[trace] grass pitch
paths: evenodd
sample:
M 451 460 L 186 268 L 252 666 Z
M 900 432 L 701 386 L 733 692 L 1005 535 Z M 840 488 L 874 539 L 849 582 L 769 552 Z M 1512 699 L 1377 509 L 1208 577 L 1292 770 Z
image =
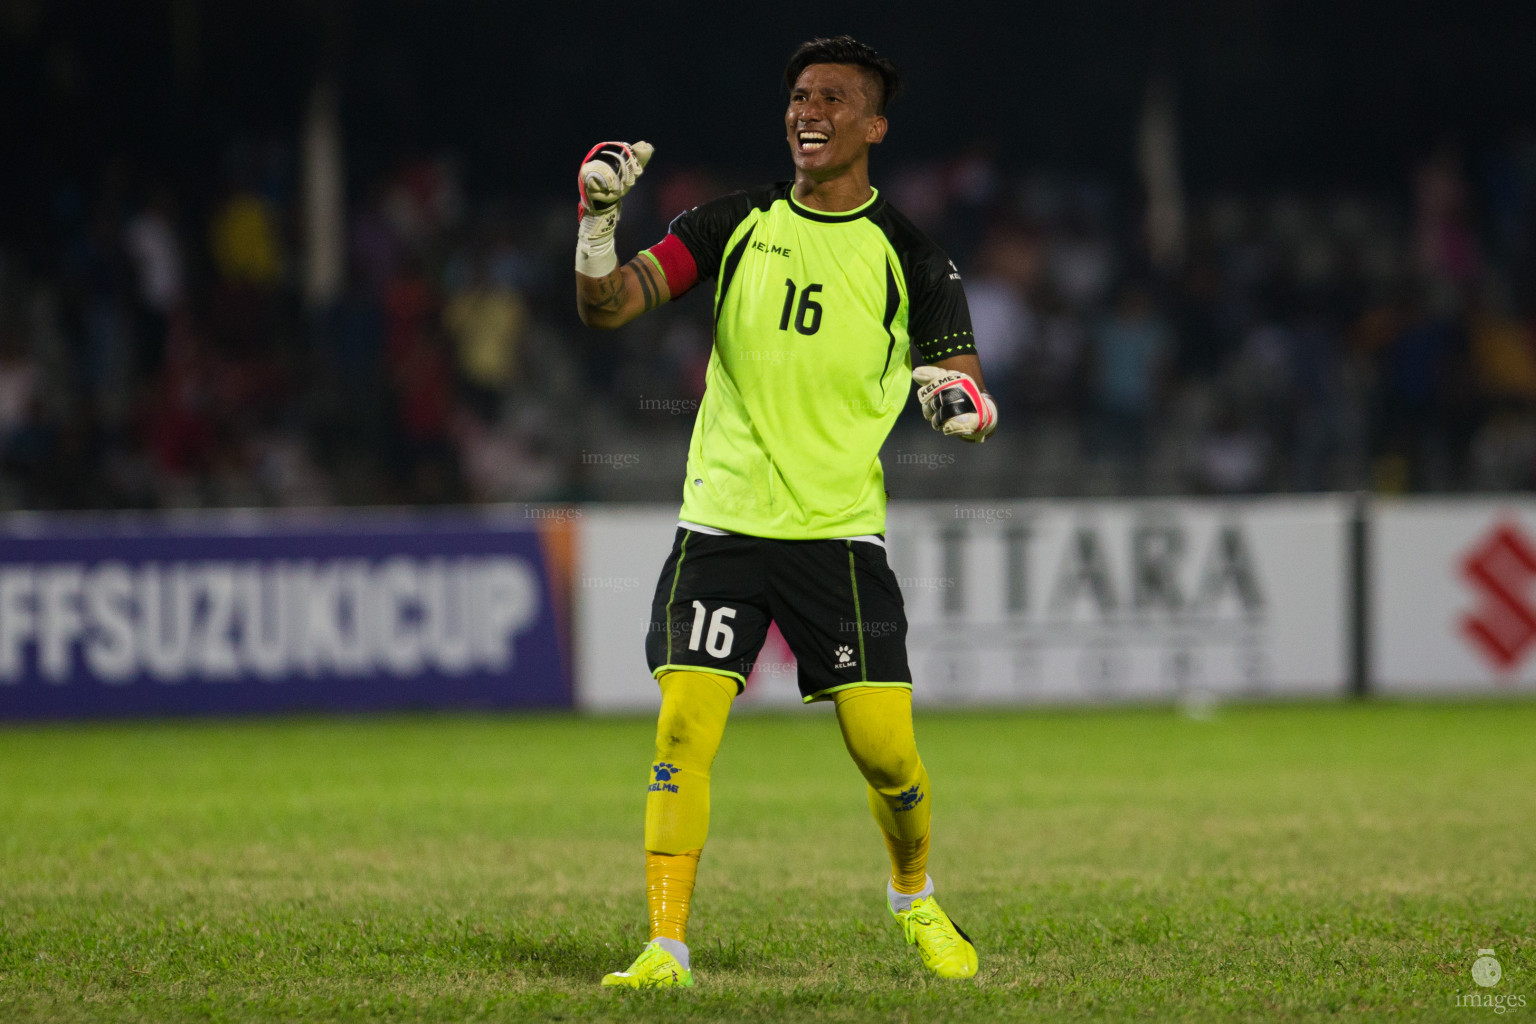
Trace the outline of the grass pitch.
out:
M 1224 709 L 1206 722 L 1159 710 L 919 715 L 918 737 L 935 784 L 933 871 L 943 903 L 977 940 L 983 968 L 973 984 L 930 980 L 883 910 L 884 853 L 833 720 L 821 711 L 733 720 L 715 770 L 713 831 L 700 876 L 691 935 L 697 988 L 682 993 L 601 991 L 600 975 L 628 964 L 646 938 L 639 841 L 652 723 L 633 719 L 419 717 L 0 728 L 0 1020 L 886 1021 L 917 1022 L 1109 1019 L 1473 1019 L 1493 1012 L 1456 1003 L 1469 993 L 1524 997 L 1518 1015 L 1536 1012 L 1536 703 L 1507 704 L 1290 706 Z M 1505 976 L 1495 989 L 1478 989 L 1468 973 L 1479 948 L 1495 948 Z

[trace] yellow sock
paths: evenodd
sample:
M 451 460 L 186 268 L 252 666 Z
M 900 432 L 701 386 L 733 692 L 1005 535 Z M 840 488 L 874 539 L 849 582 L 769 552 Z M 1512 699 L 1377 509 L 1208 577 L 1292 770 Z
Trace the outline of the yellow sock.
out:
M 652 938 L 669 938 L 685 943 L 686 927 L 699 859 L 708 834 L 710 772 L 737 689 L 734 679 L 709 673 L 677 671 L 661 676 L 662 704 L 658 718 L 655 754 L 647 790 L 645 832 L 647 894 Z
M 667 938 L 686 943 L 686 928 L 701 850 L 694 850 L 676 855 L 646 853 L 646 889 L 650 923 L 650 938 Z
M 929 843 L 928 833 L 915 840 L 905 840 L 883 831 L 885 842 L 892 865 L 892 886 L 896 892 L 904 894 L 916 894 L 922 892 L 926 883 L 926 867 Z
M 925 885 L 931 814 L 928 776 L 917 751 L 911 717 L 911 692 L 903 687 L 856 687 L 834 693 L 838 718 L 847 748 L 868 783 L 868 802 L 873 816 L 881 829 L 892 864 L 892 885 L 898 893 L 919 893 Z

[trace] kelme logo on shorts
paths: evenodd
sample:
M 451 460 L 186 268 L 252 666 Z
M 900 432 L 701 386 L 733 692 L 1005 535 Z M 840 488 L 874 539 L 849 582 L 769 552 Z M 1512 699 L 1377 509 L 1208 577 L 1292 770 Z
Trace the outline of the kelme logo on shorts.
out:
M 674 773 L 678 771 L 675 765 L 667 762 L 658 762 L 652 765 L 654 780 L 648 787 L 648 792 L 665 792 L 676 793 L 680 791 L 677 784 L 670 781 Z
M 835 653 L 836 662 L 834 667 L 839 669 L 856 667 L 857 663 L 853 658 L 853 651 L 848 645 L 841 645 L 835 649 Z
M 898 798 L 901 802 L 900 806 L 895 809 L 898 813 L 911 810 L 924 800 L 924 796 L 921 792 L 918 784 L 914 784 L 912 787 L 899 793 Z

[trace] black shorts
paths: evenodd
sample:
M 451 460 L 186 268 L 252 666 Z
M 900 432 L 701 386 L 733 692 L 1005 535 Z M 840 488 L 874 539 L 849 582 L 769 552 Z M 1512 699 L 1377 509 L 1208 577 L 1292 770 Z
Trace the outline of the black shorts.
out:
M 905 646 L 907 623 L 899 586 L 881 545 L 857 540 L 775 540 L 735 534 L 716 536 L 679 527 L 656 588 L 645 652 L 654 677 L 673 670 L 699 670 L 734 677 L 741 692 L 764 643 L 770 622 L 776 622 L 798 663 L 799 688 L 805 702 L 829 698 L 832 691 L 862 685 L 912 686 Z

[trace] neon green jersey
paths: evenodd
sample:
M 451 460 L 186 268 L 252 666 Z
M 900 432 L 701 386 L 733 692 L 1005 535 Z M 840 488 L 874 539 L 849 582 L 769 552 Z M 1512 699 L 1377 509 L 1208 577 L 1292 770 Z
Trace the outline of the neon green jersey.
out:
M 938 248 L 877 194 L 857 210 L 832 215 L 800 206 L 787 182 L 728 195 L 678 216 L 669 229 L 691 254 L 694 267 L 678 269 L 678 258 L 665 252 L 670 240 L 652 249 L 676 297 L 697 279 L 715 279 L 714 340 L 703 397 L 692 434 L 681 519 L 733 532 L 780 539 L 817 539 L 883 533 L 887 501 L 878 454 L 910 393 L 911 346 L 928 362 L 976 351 L 959 273 Z

